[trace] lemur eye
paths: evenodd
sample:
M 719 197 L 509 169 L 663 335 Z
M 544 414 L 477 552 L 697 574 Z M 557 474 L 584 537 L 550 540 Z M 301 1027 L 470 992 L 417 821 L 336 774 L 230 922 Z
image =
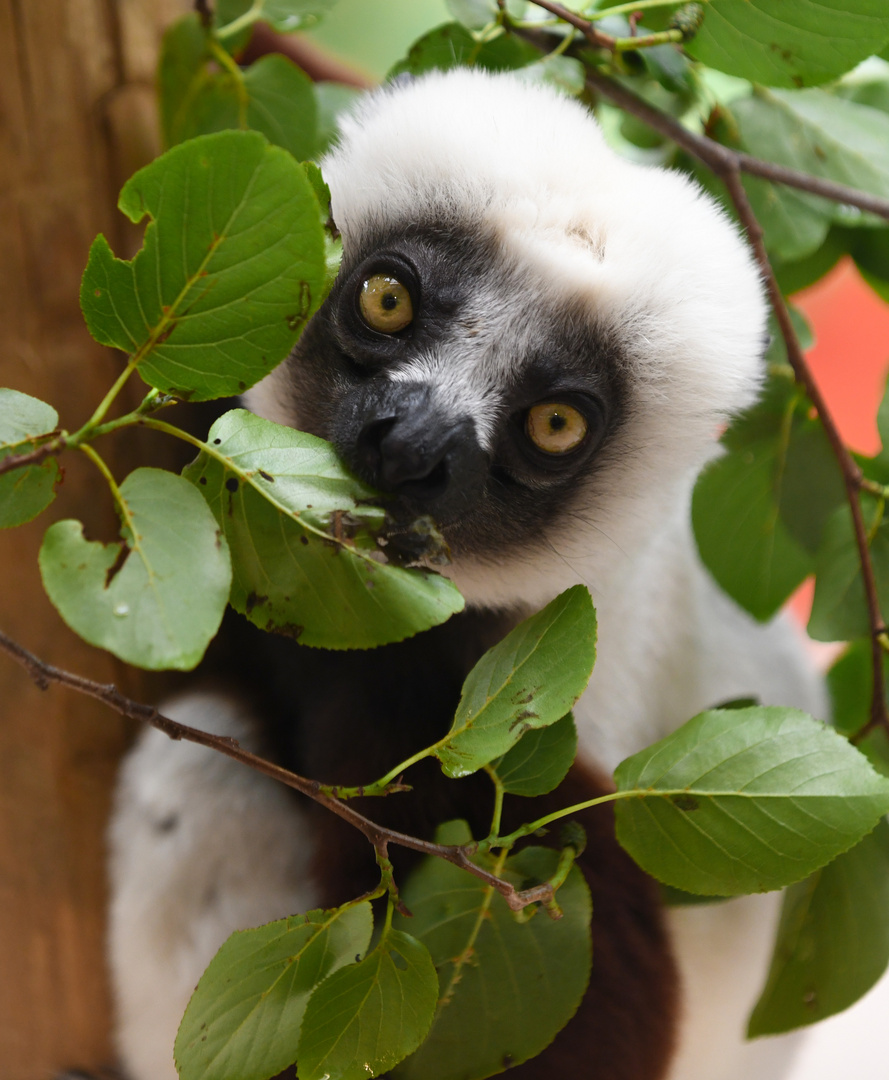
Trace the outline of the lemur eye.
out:
M 370 328 L 380 333 L 393 334 L 405 328 L 413 321 L 413 309 L 411 297 L 408 289 L 401 281 L 389 274 L 376 273 L 362 283 L 359 298 L 359 306 L 362 318 Z
M 567 453 L 577 448 L 583 442 L 588 430 L 587 421 L 579 411 L 571 406 L 563 403 L 548 402 L 535 405 L 527 413 L 525 426 L 527 435 L 540 450 L 555 455 Z

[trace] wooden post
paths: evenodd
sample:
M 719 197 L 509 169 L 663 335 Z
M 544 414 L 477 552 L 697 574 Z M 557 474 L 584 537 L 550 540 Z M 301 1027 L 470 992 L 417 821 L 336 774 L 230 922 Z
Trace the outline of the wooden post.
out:
M 103 230 L 118 253 L 129 254 L 135 234 L 114 207 L 123 179 L 157 152 L 153 75 L 161 29 L 188 6 L 185 0 L 0 0 L 0 383 L 46 399 L 59 410 L 62 425 L 72 431 L 88 417 L 120 369 L 121 358 L 90 340 L 77 305 L 79 282 L 93 236 Z M 119 718 L 104 707 L 59 688 L 39 692 L 19 667 L 0 655 L 0 1075 L 6 1080 L 43 1080 L 64 1067 L 94 1067 L 112 1060 L 104 953 L 104 830 L 116 762 L 129 734 Z M 128 692 L 153 698 L 158 688 L 69 632 L 43 594 L 35 559 L 44 529 L 52 520 L 74 516 L 84 521 L 92 538 L 115 539 L 119 527 L 103 484 L 81 454 L 64 457 L 64 482 L 51 509 L 30 526 L 0 532 L 0 628 L 41 657 L 95 679 L 120 682 Z M 120 479 L 135 463 L 139 448 L 125 440 L 100 447 Z

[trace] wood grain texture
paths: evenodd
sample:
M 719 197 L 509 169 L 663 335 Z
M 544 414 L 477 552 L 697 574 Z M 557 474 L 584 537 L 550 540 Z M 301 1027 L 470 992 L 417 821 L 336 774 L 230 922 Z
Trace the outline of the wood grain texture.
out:
M 57 406 L 63 426 L 73 430 L 87 418 L 120 369 L 120 357 L 90 341 L 80 314 L 77 292 L 89 245 L 101 230 L 122 254 L 136 239 L 114 207 L 124 178 L 153 155 L 157 145 L 151 80 L 161 29 L 187 5 L 181 0 L 0 0 L 0 384 L 38 396 Z M 104 830 L 115 766 L 129 735 L 120 719 L 99 705 L 58 689 L 40 692 L 14 664 L 2 658 L 0 670 L 0 1072 L 5 1080 L 43 1080 L 67 1066 L 94 1067 L 111 1060 L 109 1006 L 104 965 Z M 92 537 L 112 539 L 118 527 L 106 489 L 88 461 L 68 454 L 58 499 L 43 517 L 23 528 L 0 532 L 0 624 L 6 632 L 42 657 L 95 679 L 119 682 L 130 693 L 152 696 L 158 689 L 69 632 L 44 596 L 35 559 L 44 529 L 54 519 L 77 516 Z M 128 440 L 99 447 L 120 479 L 150 448 Z

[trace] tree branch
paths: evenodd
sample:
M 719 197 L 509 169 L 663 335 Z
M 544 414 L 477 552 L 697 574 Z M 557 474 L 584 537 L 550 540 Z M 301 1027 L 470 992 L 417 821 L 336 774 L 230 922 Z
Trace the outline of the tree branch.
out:
M 112 684 L 102 684 L 48 664 L 0 631 L 0 649 L 23 666 L 40 689 L 45 690 L 53 683 L 63 685 L 101 701 L 125 717 L 149 724 L 173 739 L 189 741 L 216 751 L 292 788 L 325 807 L 360 831 L 377 850 L 385 850 L 387 844 L 394 844 L 443 859 L 470 873 L 499 892 L 511 909 L 517 911 L 534 902 L 550 903 L 554 895 L 552 886 L 547 883 L 522 890 L 473 863 L 470 857 L 476 850 L 475 845 L 441 845 L 389 829 L 375 823 L 343 802 L 326 794 L 319 782 L 307 779 L 244 749 L 235 738 L 216 735 L 188 726 L 162 714 L 155 707 L 129 699 Z
M 25 467 L 38 464 L 47 458 L 56 455 L 66 447 L 66 441 L 63 436 L 59 436 L 31 451 L 8 455 L 0 460 L 0 475 Z
M 889 200 L 828 180 L 754 157 L 744 152 L 734 150 L 685 128 L 678 120 L 659 110 L 622 85 L 597 71 L 588 68 L 586 75 L 587 86 L 602 94 L 660 134 L 674 142 L 703 163 L 722 178 L 727 171 L 738 170 L 838 202 L 851 205 L 889 220 Z

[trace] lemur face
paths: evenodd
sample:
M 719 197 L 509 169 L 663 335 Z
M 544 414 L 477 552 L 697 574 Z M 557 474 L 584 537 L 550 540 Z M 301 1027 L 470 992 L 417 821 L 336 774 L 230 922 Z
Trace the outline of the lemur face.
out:
M 455 559 L 447 572 L 474 603 L 541 603 L 577 579 L 599 589 L 629 564 L 666 514 L 686 503 L 690 486 L 727 416 L 753 401 L 761 378 L 764 307 L 758 275 L 732 224 L 686 177 L 621 160 L 606 144 L 597 124 L 581 104 L 509 76 L 463 70 L 433 75 L 372 93 L 343 124 L 340 145 L 322 161 L 334 219 L 343 236 L 344 262 L 337 283 L 286 363 L 248 395 L 248 405 L 268 417 L 328 437 L 357 474 L 390 495 L 395 513 L 432 515 L 439 523 Z
M 504 257 L 494 236 L 451 224 L 392 227 L 362 239 L 347 255 L 335 288 L 308 328 L 288 364 L 287 379 L 296 424 L 332 441 L 351 469 L 392 498 L 390 510 L 405 517 L 429 513 L 438 522 L 456 557 L 527 544 L 569 508 L 614 431 L 619 427 L 623 410 L 623 378 L 616 350 L 576 303 L 554 303 L 532 271 Z

